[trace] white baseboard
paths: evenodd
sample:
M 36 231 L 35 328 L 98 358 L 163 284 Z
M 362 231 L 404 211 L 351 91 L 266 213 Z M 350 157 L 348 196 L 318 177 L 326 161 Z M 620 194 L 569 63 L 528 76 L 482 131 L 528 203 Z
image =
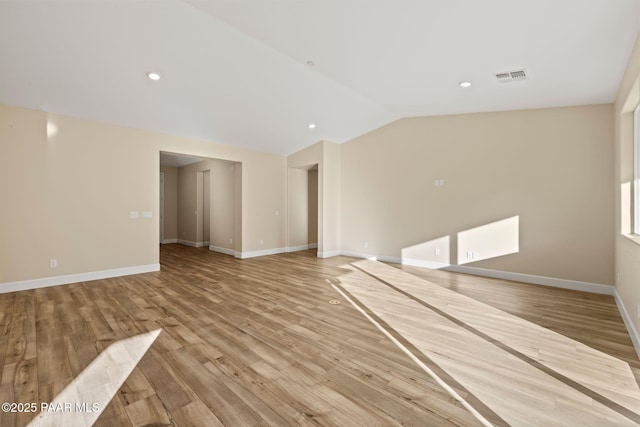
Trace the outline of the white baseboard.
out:
M 178 239 L 163 239 L 161 243 L 164 244 L 174 244 L 178 243 Z
M 308 248 L 311 249 L 316 249 L 318 248 L 318 244 L 316 243 L 312 243 L 308 245 Z
M 60 276 L 56 276 L 29 280 L 0 283 L 0 293 L 4 293 L 28 290 L 53 286 L 104 279 L 108 278 L 124 276 L 144 273 L 160 271 L 160 264 L 145 265 L 121 268 L 99 271 Z
M 338 254 L 338 255 L 350 257 L 367 259 L 372 260 L 382 260 L 380 256 L 377 256 L 372 254 L 368 254 L 341 250 L 343 251 L 334 251 L 339 253 Z M 390 258 L 388 257 L 382 257 L 385 258 Z M 394 261 L 389 261 L 392 262 Z
M 501 271 L 474 267 L 455 265 L 443 268 L 443 270 L 486 277 L 496 278 L 500 279 L 547 286 L 566 289 L 609 295 L 613 296 L 615 291 L 614 287 L 609 285 L 561 279 L 550 277 Z
M 333 251 L 324 251 L 322 252 L 318 251 L 317 253 L 317 257 L 320 258 L 328 258 L 342 255 L 340 250 L 335 250 Z
M 405 265 L 429 268 L 432 269 L 443 269 L 450 266 L 450 264 L 446 263 L 432 261 L 413 259 L 403 258 L 401 261 L 402 264 Z
M 212 245 L 209 245 L 209 250 L 233 256 L 237 255 L 236 254 L 236 252 L 232 249 L 225 248 Z
M 467 266 L 455 265 L 420 260 L 408 259 L 402 259 L 397 257 L 373 255 L 348 251 L 342 251 L 341 255 L 346 256 L 376 260 L 385 262 L 398 263 L 454 272 L 526 283 L 589 292 L 614 296 L 615 288 L 610 285 L 576 281 L 549 277 L 487 269 Z
M 624 323 L 626 327 L 635 349 L 638 356 L 640 359 L 640 336 L 637 331 L 631 317 L 629 315 L 616 289 L 614 287 L 614 297 L 615 301 Z
M 363 258 L 403 264 L 442 270 L 519 282 L 587 292 L 613 296 L 638 356 L 640 358 L 640 336 L 619 295 L 615 287 L 610 285 L 561 279 L 543 276 L 509 272 L 466 266 L 433 263 L 426 261 L 406 259 L 402 260 L 400 258 L 359 253 L 347 251 L 342 251 L 341 255 L 359 258 Z
M 288 247 L 286 248 L 286 252 L 287 252 L 305 251 L 309 249 L 309 245 L 298 245 L 300 246 Z
M 199 248 L 209 246 L 209 242 L 196 242 L 185 240 L 179 239 L 178 238 L 177 243 L 188 246 L 193 247 Z
M 286 248 L 276 248 L 270 249 L 255 251 L 241 252 L 236 253 L 235 256 L 237 258 L 243 259 L 262 256 L 278 254 L 286 252 Z

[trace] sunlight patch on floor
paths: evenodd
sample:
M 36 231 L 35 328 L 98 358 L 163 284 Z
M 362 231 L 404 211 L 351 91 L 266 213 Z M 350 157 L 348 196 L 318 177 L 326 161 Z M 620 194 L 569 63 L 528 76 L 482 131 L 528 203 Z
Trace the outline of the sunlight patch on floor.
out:
M 48 404 L 43 404 L 41 412 L 30 422 L 29 427 L 46 427 L 61 426 L 68 427 L 93 425 L 100 415 L 159 335 L 162 330 L 157 329 L 149 332 L 115 342 L 108 347 L 89 364 L 77 377 Z
M 385 264 L 374 261 L 366 260 L 352 263 L 353 271 L 340 277 L 340 286 L 382 322 L 409 342 L 508 423 L 518 425 L 563 425 L 578 422 L 584 425 L 635 425 L 640 416 L 636 413 L 640 407 L 640 390 L 627 363 L 569 338 Z

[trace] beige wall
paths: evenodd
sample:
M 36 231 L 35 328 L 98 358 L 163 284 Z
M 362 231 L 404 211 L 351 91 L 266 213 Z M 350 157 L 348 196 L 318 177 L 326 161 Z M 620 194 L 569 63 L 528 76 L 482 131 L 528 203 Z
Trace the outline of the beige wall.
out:
M 308 240 L 309 245 L 317 245 L 318 241 L 318 169 L 312 169 L 308 171 Z
M 321 256 L 323 252 L 322 226 L 323 220 L 323 215 L 322 208 L 324 201 L 323 185 L 320 179 L 320 171 L 324 170 L 324 161 L 323 157 L 324 147 L 324 141 L 321 141 L 287 157 L 288 171 L 303 169 L 307 170 L 317 165 L 318 175 L 318 231 L 319 235 L 317 240 L 318 248 L 318 255 Z M 304 203 L 309 199 L 300 200 L 292 199 L 291 195 L 292 189 L 288 185 L 288 206 L 298 203 Z M 296 218 L 291 219 L 287 211 L 287 218 L 288 230 L 292 222 L 296 222 Z M 287 230 L 287 241 L 292 242 L 292 237 Z M 291 242 L 288 246 L 293 246 Z M 305 209 L 308 210 L 308 204 Z M 296 209 L 302 209 L 300 206 Z M 297 239 L 293 236 L 293 240 Z
M 202 238 L 204 242 L 208 244 L 210 240 L 211 228 L 211 170 L 207 170 L 203 172 L 202 178 L 203 182 L 203 227 Z M 231 231 L 233 234 L 233 227 Z
M 320 256 L 332 255 L 342 250 L 401 258 L 403 248 L 413 258 L 438 261 L 434 250 L 442 246 L 439 256 L 444 261 L 485 268 L 605 284 L 613 282 L 613 122 L 612 105 L 592 106 L 409 119 L 399 121 L 339 146 L 324 140 L 287 158 L 213 143 L 0 105 L 0 193 L 3 197 L 0 226 L 0 283 L 158 263 L 158 176 L 160 151 L 222 159 L 236 163 L 232 171 L 241 197 L 230 203 L 234 205 L 234 249 L 247 254 L 287 247 L 287 169 L 318 164 L 318 243 Z M 632 311 L 638 292 L 629 284 L 638 280 L 636 244 L 627 239 L 616 239 L 619 291 Z M 517 253 L 501 254 L 502 245 L 486 238 L 517 229 Z M 622 163 L 627 149 L 618 135 L 618 175 L 629 174 Z M 178 239 L 196 240 L 196 228 L 179 227 Z M 222 248 L 228 246 L 228 229 L 217 235 L 212 226 L 211 234 Z M 153 219 L 129 219 L 129 211 L 152 211 Z M 458 259 L 460 249 L 464 258 L 467 251 L 478 252 L 479 259 Z M 177 218 L 193 216 L 194 209 L 177 210 Z M 57 127 L 57 133 L 46 136 L 47 121 Z M 58 259 L 58 269 L 49 269 L 49 259 Z M 444 187 L 434 187 L 434 179 L 445 179 Z M 504 239 L 513 247 L 513 235 Z
M 198 189 L 197 168 L 190 165 L 185 167 L 178 168 L 178 227 L 178 239 L 182 241 L 194 244 L 198 242 L 198 229 L 197 222 L 198 214 L 197 197 Z
M 321 141 L 287 157 L 288 168 L 299 168 L 308 169 L 317 164 L 318 183 L 317 188 L 318 193 L 317 240 L 319 257 L 333 256 L 340 254 L 340 180 L 341 170 L 340 166 L 341 152 L 341 146 L 328 141 Z
M 637 40 L 619 90 L 614 108 L 615 128 L 615 178 L 613 190 L 615 195 L 615 255 L 616 289 L 622 303 L 635 330 L 632 335 L 635 341 L 636 347 L 640 354 L 639 340 L 640 322 L 638 315 L 640 308 L 640 237 L 631 234 L 632 225 L 633 157 L 633 111 L 640 102 L 640 42 Z
M 159 152 L 164 151 L 241 162 L 240 174 L 242 216 L 241 251 L 248 252 L 284 247 L 284 215 L 278 215 L 286 208 L 286 157 L 188 138 L 129 128 L 8 106 L 0 106 L 0 193 L 2 197 L 0 228 L 0 283 L 157 264 L 159 259 Z M 152 219 L 130 219 L 129 211 L 152 211 Z M 47 137 L 47 121 L 57 127 L 57 134 Z M 58 259 L 58 268 L 49 269 L 49 259 Z
M 184 243 L 200 247 L 209 245 L 210 235 L 211 231 L 210 224 L 211 213 L 210 209 L 211 205 L 211 161 L 205 161 L 178 168 L 178 209 L 179 213 L 178 230 L 178 235 L 183 236 L 179 239 Z
M 181 217 L 178 226 L 179 232 L 189 244 L 195 244 L 202 247 L 203 241 L 216 249 L 236 250 L 236 225 L 240 226 L 241 218 L 240 211 L 236 211 L 236 198 L 241 198 L 240 187 L 236 187 L 236 163 L 215 159 L 209 159 L 191 165 L 180 167 L 178 171 L 180 188 L 179 193 Z M 195 241 L 187 237 L 194 236 Z M 198 197 L 201 191 L 202 196 Z
M 474 267 L 603 284 L 613 283 L 613 196 L 611 192 L 613 169 L 613 117 L 611 104 L 590 106 L 405 119 L 393 123 L 342 145 L 342 186 L 341 227 L 342 249 L 349 252 L 401 258 L 403 249 L 412 249 L 411 258 L 422 257 L 423 261 L 461 263 Z M 458 256 L 458 245 L 464 245 L 461 260 Z M 444 180 L 444 186 L 434 186 L 435 180 Z M 467 259 L 466 251 L 471 251 L 472 259 Z M 440 246 L 440 255 L 435 254 L 436 246 Z M 516 238 L 516 253 L 512 253 Z
M 235 164 L 223 161 L 214 160 L 210 162 L 211 180 L 211 214 L 210 218 L 211 228 L 211 233 L 209 237 L 211 247 L 233 250 L 237 247 L 235 245 L 236 225 L 240 223 L 240 211 L 236 212 L 236 195 L 236 183 Z
M 0 242 L 0 283 L 158 263 L 159 152 L 147 149 L 144 132 L 40 112 L 0 106 L 2 126 L 1 144 L 2 172 L 3 217 L 0 224 L 2 238 Z M 130 211 L 152 211 L 153 219 L 130 219 Z M 59 265 L 54 269 L 49 268 L 49 259 L 56 259 Z M 47 122 L 58 130 L 47 135 Z
M 175 167 L 165 166 L 161 166 L 160 170 L 164 175 L 164 220 L 163 224 L 164 240 L 173 240 L 178 238 L 177 221 L 177 208 L 178 198 L 177 187 L 178 169 Z
M 323 191 L 323 203 L 321 207 L 322 218 L 322 222 L 318 229 L 322 236 L 323 244 L 322 255 L 327 256 L 332 256 L 338 254 L 341 249 L 341 193 L 342 189 L 341 184 L 341 146 L 331 142 L 323 141 L 323 168 L 318 171 L 319 189 Z
M 288 247 L 293 248 L 308 245 L 308 173 L 306 169 L 288 168 L 288 175 Z
M 51 192 L 58 184 L 51 180 L 50 151 L 54 147 L 49 145 L 46 134 L 47 118 L 45 114 L 34 111 L 0 106 L 0 279 L 0 283 L 30 277 L 41 277 L 50 275 L 49 260 L 56 257 L 60 257 L 62 249 L 67 250 L 68 244 L 61 239 L 65 236 L 57 227 L 55 216 L 59 208 L 57 196 Z M 61 259 L 61 268 L 65 265 Z

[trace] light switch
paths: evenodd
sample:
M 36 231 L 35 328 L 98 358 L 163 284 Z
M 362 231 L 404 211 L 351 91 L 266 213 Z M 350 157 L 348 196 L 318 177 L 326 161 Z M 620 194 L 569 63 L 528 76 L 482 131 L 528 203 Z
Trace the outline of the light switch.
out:
M 130 211 L 130 218 L 132 219 L 136 219 L 140 216 L 139 215 L 138 211 Z
M 150 211 L 143 211 L 142 214 L 142 218 L 147 219 L 153 218 L 152 217 L 152 212 Z

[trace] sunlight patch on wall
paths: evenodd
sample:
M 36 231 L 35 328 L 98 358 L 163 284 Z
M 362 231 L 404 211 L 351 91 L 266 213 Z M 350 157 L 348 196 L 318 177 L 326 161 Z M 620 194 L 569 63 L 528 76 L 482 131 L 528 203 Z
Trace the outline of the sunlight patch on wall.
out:
M 519 251 L 519 215 L 509 218 L 484 225 L 460 232 L 457 234 L 458 244 L 458 248 L 457 257 L 459 265 L 520 252 Z
M 418 266 L 430 268 L 442 268 L 450 265 L 450 238 L 448 235 L 401 249 L 401 260 L 402 264 Z
M 47 123 L 46 128 L 47 139 L 50 139 L 56 136 L 58 132 L 58 128 L 56 124 L 48 119 Z

